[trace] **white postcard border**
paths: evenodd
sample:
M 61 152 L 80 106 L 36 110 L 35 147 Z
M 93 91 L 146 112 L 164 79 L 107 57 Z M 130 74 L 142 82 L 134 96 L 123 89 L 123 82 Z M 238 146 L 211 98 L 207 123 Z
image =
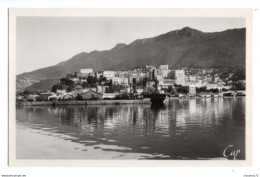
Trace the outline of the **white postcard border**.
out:
M 136 167 L 145 166 L 153 167 L 164 166 L 192 166 L 196 167 L 209 166 L 252 166 L 252 141 L 253 115 L 252 104 L 253 100 L 252 65 L 253 67 L 252 58 L 252 9 L 9 9 L 9 94 L 9 163 L 10 166 L 93 166 L 112 167 L 119 166 L 123 167 L 130 166 Z M 20 160 L 16 159 L 16 144 L 15 107 L 16 67 L 16 16 L 27 16 L 50 17 L 54 16 L 59 17 L 213 17 L 246 18 L 246 160 L 232 160 L 234 161 L 226 160 Z

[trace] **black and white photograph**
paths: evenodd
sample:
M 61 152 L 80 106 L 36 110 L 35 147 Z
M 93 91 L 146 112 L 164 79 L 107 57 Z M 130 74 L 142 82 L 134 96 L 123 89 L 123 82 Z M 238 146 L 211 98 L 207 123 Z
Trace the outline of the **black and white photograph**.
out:
M 10 115 L 9 119 L 10 133 L 10 162 L 14 165 L 20 161 L 52 163 L 57 160 L 62 161 L 89 160 L 107 160 L 114 162 L 133 160 L 144 163 L 149 162 L 157 163 L 170 162 L 203 162 L 230 163 L 235 162 L 247 164 L 251 162 L 251 121 L 249 105 L 251 77 L 250 71 L 251 65 L 247 47 L 251 26 L 244 10 L 239 16 L 239 11 L 202 15 L 195 15 L 197 10 L 191 10 L 191 15 L 178 15 L 161 12 L 153 14 L 151 9 L 148 14 L 139 10 L 137 14 L 133 11 L 125 12 L 121 15 L 115 15 L 115 10 L 100 16 L 102 9 L 93 14 L 85 10 L 87 15 L 69 13 L 53 15 L 56 10 L 41 10 L 30 13 L 30 9 L 10 9 L 9 14 L 10 45 L 9 52 L 9 89 Z

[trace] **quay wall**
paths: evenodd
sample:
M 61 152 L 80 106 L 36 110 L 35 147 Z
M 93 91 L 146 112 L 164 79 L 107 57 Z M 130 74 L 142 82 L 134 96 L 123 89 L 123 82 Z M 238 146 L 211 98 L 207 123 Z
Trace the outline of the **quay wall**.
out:
M 61 105 L 108 105 L 115 104 L 113 105 L 128 104 L 151 104 L 151 103 L 150 99 L 144 99 L 142 100 L 79 100 L 61 101 L 43 101 L 21 102 L 17 102 L 16 105 L 21 106 L 44 106 Z

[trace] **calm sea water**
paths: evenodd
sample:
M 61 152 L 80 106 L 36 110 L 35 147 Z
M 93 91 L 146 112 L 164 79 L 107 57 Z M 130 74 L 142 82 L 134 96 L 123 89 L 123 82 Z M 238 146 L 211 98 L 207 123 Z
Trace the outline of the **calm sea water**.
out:
M 45 106 L 21 107 L 16 109 L 16 151 L 18 159 L 226 159 L 223 155 L 224 149 L 230 145 L 234 145 L 226 153 L 230 153 L 232 149 L 241 150 L 236 159 L 245 159 L 245 98 L 220 98 L 216 99 L 204 98 L 202 99 L 171 99 L 164 106 L 156 107 L 149 105 L 127 105 L 65 106 L 51 107 Z

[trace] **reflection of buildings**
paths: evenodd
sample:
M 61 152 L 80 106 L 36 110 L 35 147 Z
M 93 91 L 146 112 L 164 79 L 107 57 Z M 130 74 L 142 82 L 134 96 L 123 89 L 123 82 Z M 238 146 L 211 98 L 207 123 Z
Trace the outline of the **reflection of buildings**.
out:
M 161 106 L 163 107 L 156 108 L 152 108 L 155 114 L 155 118 L 153 119 L 156 119 L 155 131 L 158 132 L 163 132 L 165 133 L 169 131 L 169 129 L 168 131 L 170 125 L 169 116 L 169 112 L 166 108 L 165 106 Z
M 198 129 L 212 127 L 222 125 L 225 117 L 232 119 L 237 115 L 235 111 L 242 112 L 237 109 L 243 109 L 244 102 L 240 98 L 240 100 L 232 98 L 220 98 L 216 99 L 210 98 L 205 98 L 203 99 L 177 99 L 171 100 L 165 107 L 157 108 L 151 108 L 150 105 L 102 105 L 80 106 L 48 107 L 34 107 L 26 108 L 26 116 L 20 119 L 21 121 L 25 121 L 58 126 L 72 127 L 89 132 L 105 132 L 108 130 L 119 132 L 129 132 L 135 135 L 139 135 L 148 136 L 153 134 L 182 133 L 186 132 L 191 129 Z M 19 113 L 19 109 L 16 111 Z M 47 116 L 41 116 L 43 115 L 49 115 Z
M 197 104 L 196 105 L 197 100 L 195 99 L 190 99 L 189 102 L 189 110 L 190 116 L 195 116 L 197 112 L 196 106 Z
M 227 111 L 230 115 L 230 103 L 225 101 L 221 98 L 217 99 L 205 98 L 207 99 L 195 99 L 179 100 L 177 101 L 178 105 L 176 108 L 176 128 L 178 129 L 179 133 L 183 132 L 188 129 L 194 129 L 196 126 L 198 129 L 208 129 L 206 128 L 217 126 L 222 124 L 223 122 L 224 112 Z M 222 104 L 225 102 L 226 106 Z M 186 106 L 188 103 L 188 107 Z
M 185 132 L 187 128 L 186 127 L 186 115 L 184 111 L 178 111 L 178 113 L 176 115 L 176 135 L 179 135 Z

